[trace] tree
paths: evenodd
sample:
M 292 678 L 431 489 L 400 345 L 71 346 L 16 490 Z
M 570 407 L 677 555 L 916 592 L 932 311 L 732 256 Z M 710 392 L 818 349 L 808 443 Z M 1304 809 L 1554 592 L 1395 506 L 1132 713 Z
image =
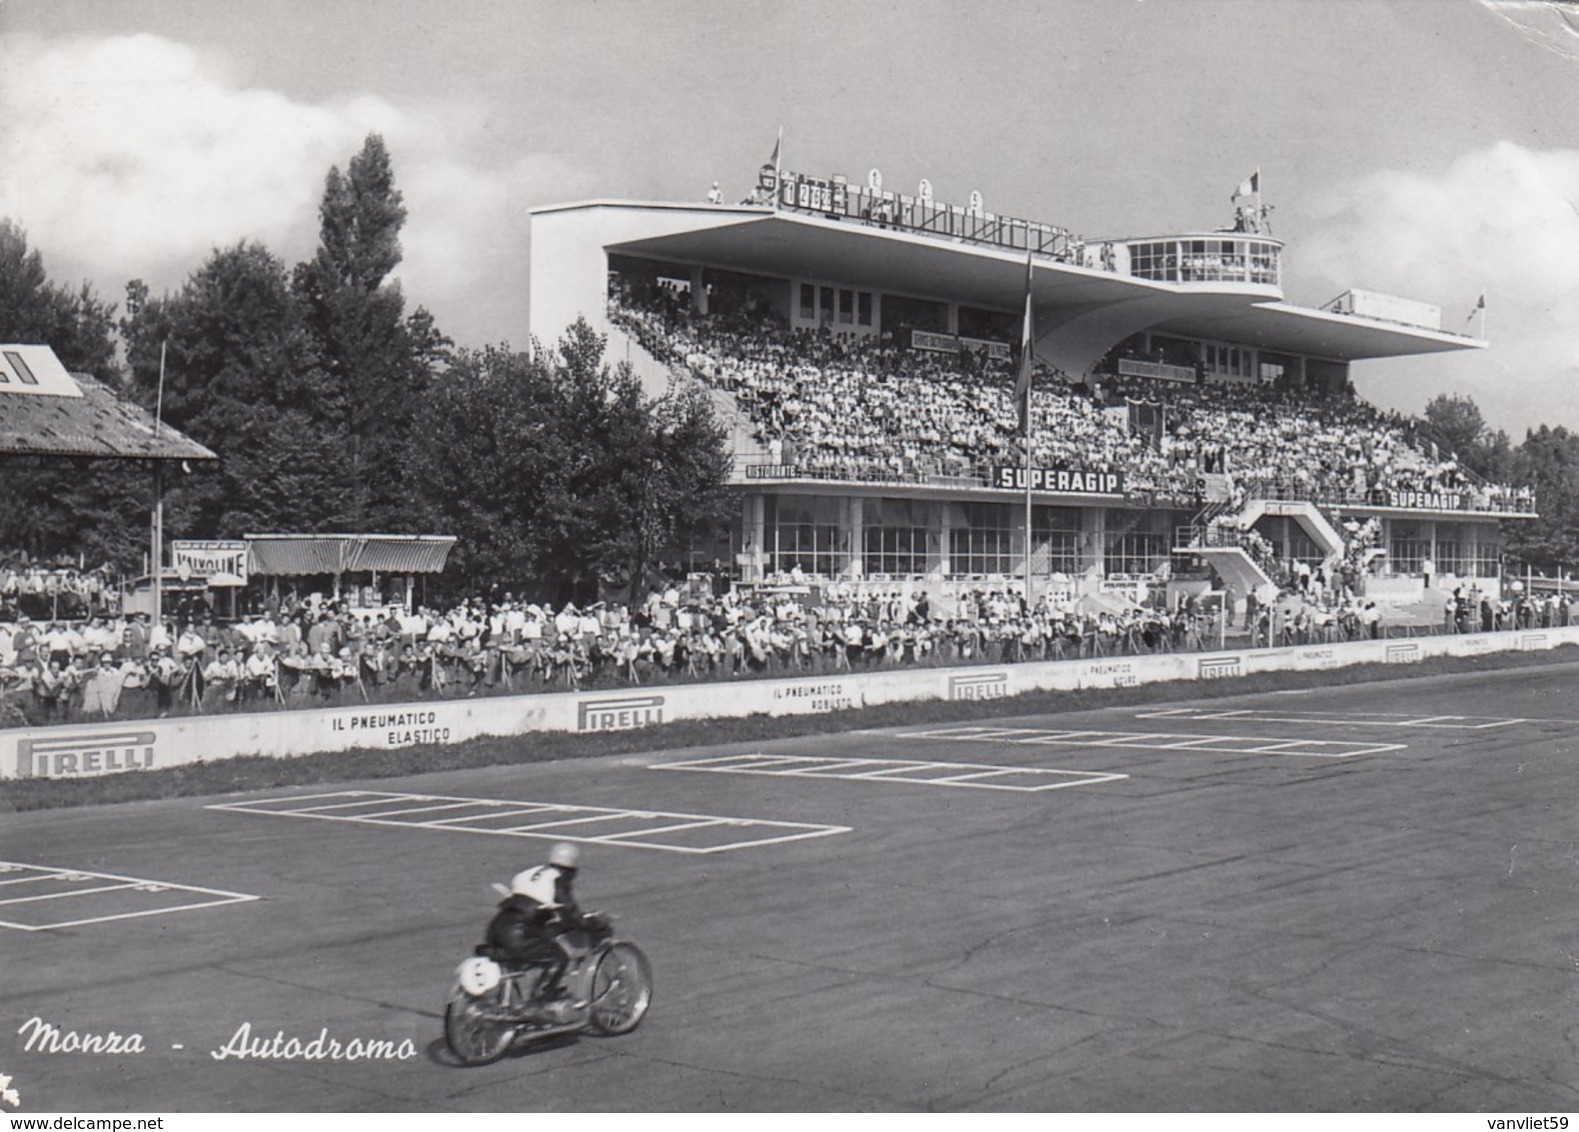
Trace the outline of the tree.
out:
M 399 233 L 407 215 L 383 139 L 372 133 L 342 175 L 338 167 L 330 168 L 320 208 L 320 243 L 313 259 L 296 267 L 292 288 L 302 303 L 323 378 L 316 409 L 336 437 L 342 453 L 340 525 L 347 529 L 401 530 L 411 523 L 405 461 L 389 458 L 414 433 L 413 424 L 435 370 L 445 360 L 450 343 L 437 330 L 430 315 L 421 308 L 406 318 L 402 290 L 389 276 L 402 260 Z
M 733 502 L 723 486 L 729 470 L 725 431 L 717 421 L 706 394 L 695 385 L 677 389 L 651 407 L 648 437 L 642 464 L 631 479 L 637 491 L 627 512 L 627 534 L 633 602 L 644 594 L 649 567 L 662 556 L 683 554 L 691 547 L 715 540 L 733 512 Z
M 1503 524 L 1506 550 L 1511 554 L 1545 572 L 1574 568 L 1579 562 L 1579 437 L 1565 428 L 1542 426 L 1528 431 L 1513 460 L 1515 481 L 1533 487 L 1540 516 L 1537 520 L 1508 521 Z
M 283 263 L 259 244 L 245 242 L 215 251 L 175 295 L 153 300 L 138 280 L 128 286 L 127 316 L 122 323 L 134 393 L 151 408 L 159 396 L 161 349 L 166 350 L 162 419 L 217 452 L 218 467 L 172 483 L 166 500 L 168 527 L 193 537 L 236 537 L 247 531 L 322 530 L 339 520 L 339 462 L 333 439 L 316 417 L 316 395 L 322 379 Z
M 100 300 L 86 281 L 74 292 L 49 282 L 40 251 L 29 249 L 25 230 L 8 219 L 0 219 L 0 342 L 49 345 L 68 371 L 84 372 L 115 385 L 119 374 L 115 365 L 114 306 Z
M 1488 480 L 1499 481 L 1507 478 L 1512 460 L 1512 449 L 1508 436 L 1502 431 L 1492 432 L 1486 424 L 1478 406 L 1472 398 L 1441 393 L 1426 406 L 1424 413 L 1428 436 L 1443 450 L 1441 454 L 1453 457 L 1472 472 Z
M 721 522 L 727 506 L 722 486 L 727 466 L 722 434 L 704 395 L 681 394 L 650 403 L 626 366 L 609 367 L 603 360 L 605 341 L 578 319 L 555 350 L 463 352 L 434 389 L 427 438 L 413 456 L 427 523 L 459 537 L 452 563 L 472 589 L 490 583 L 519 592 L 537 590 L 554 600 L 592 600 L 608 581 L 630 582 L 639 597 L 647 566 L 660 553 Z

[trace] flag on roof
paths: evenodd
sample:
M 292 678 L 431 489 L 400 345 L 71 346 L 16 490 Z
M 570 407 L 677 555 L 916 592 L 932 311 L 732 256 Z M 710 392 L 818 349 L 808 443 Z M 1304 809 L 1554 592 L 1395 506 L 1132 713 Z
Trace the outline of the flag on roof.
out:
M 1253 171 L 1250 177 L 1240 183 L 1230 200 L 1236 200 L 1242 197 L 1254 195 L 1260 193 L 1259 176 L 1259 167 Z
M 1470 312 L 1466 321 L 1472 321 L 1476 314 L 1484 310 L 1486 306 L 1486 294 L 1482 291 L 1475 305 Z

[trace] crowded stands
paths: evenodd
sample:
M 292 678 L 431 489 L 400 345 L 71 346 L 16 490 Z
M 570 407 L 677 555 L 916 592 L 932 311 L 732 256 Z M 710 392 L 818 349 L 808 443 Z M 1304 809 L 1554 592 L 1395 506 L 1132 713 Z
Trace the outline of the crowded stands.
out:
M 1011 361 L 965 352 L 956 355 L 903 348 L 891 333 L 869 336 L 791 328 L 760 306 L 701 316 L 692 310 L 687 295 L 669 287 L 618 283 L 610 297 L 610 317 L 659 360 L 735 397 L 765 447 L 804 476 L 881 481 L 923 481 L 932 476 L 981 477 L 993 466 L 1022 460 Z M 1226 472 L 1240 498 L 1295 498 L 1326 502 L 1377 502 L 1385 491 L 1457 493 L 1476 509 L 1508 510 L 1531 503 L 1527 493 L 1481 482 L 1452 459 L 1423 451 L 1410 442 L 1411 422 L 1382 412 L 1348 393 L 1324 396 L 1274 383 L 1176 383 L 1103 375 L 1087 386 L 1043 372 L 1033 385 L 1033 464 L 1123 474 L 1131 495 L 1188 506 L 1200 500 L 1200 472 Z M 1160 402 L 1163 424 L 1156 432 L 1131 428 L 1130 402 Z

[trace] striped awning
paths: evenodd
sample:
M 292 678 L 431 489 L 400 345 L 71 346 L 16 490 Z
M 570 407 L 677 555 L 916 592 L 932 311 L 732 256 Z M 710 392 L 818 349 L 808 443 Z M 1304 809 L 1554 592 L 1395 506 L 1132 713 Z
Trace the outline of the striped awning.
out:
M 279 535 L 248 534 L 248 569 L 251 574 L 278 576 L 337 575 L 372 572 L 404 574 L 441 572 L 456 540 L 453 536 L 399 535 L 297 534 Z

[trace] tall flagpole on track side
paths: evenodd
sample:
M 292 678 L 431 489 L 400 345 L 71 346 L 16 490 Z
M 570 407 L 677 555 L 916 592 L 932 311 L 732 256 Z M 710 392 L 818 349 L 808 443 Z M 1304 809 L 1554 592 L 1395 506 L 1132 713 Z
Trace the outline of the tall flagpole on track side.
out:
M 152 528 L 151 567 L 152 589 L 152 622 L 154 626 L 162 625 L 162 600 L 163 478 L 163 462 L 156 457 L 154 461 L 154 510 Z M 162 402 L 168 338 L 161 343 L 159 381 L 156 397 L 155 438 L 159 438 L 162 428 Z
M 1025 599 L 1028 612 L 1033 603 L 1032 588 L 1033 506 L 1032 501 L 1032 402 L 1029 382 L 1025 394 L 1025 405 L 1024 410 L 1026 422 L 1024 441 L 1025 477 L 1026 482 L 1025 505 L 1026 541 L 1025 546 Z
M 1022 341 L 1021 371 L 1018 390 L 1025 399 L 1022 410 L 1023 426 L 1025 493 L 1024 591 L 1027 612 L 1032 605 L 1032 549 L 1034 536 L 1032 494 L 1032 438 L 1033 434 L 1031 380 L 1034 339 L 1032 293 L 1033 260 L 1032 251 L 1027 251 L 1025 308 Z

